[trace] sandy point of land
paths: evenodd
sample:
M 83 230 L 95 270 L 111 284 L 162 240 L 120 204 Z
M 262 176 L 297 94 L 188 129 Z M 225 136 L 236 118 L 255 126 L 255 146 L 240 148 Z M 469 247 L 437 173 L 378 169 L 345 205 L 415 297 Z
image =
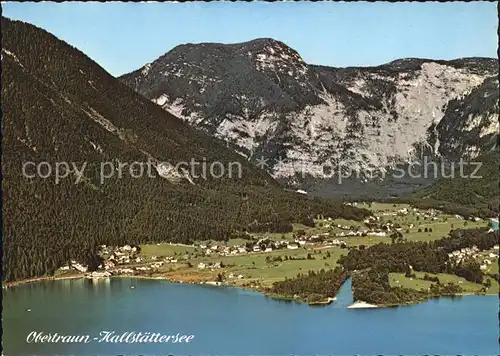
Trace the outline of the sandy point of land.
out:
M 46 280 L 60 280 L 73 279 L 77 279 L 85 277 L 85 275 L 83 274 L 73 274 L 75 275 L 59 276 L 46 276 L 27 279 L 20 280 L 11 282 L 2 283 L 2 288 L 5 289 L 19 285 L 38 282 Z
M 349 306 L 346 308 L 377 308 L 377 305 L 371 304 L 362 301 L 358 301 Z

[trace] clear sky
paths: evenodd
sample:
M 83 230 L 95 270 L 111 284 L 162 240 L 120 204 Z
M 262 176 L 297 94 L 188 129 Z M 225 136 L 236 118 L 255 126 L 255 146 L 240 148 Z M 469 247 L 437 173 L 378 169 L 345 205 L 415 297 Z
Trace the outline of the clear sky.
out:
M 236 43 L 263 37 L 270 37 L 284 42 L 299 52 L 307 63 L 342 67 L 376 65 L 400 58 L 419 57 L 438 59 L 449 59 L 474 56 L 497 57 L 497 14 L 496 3 L 491 2 L 407 3 L 284 2 L 278 3 L 250 2 L 151 3 L 95 2 L 79 3 L 75 2 L 57 3 L 42 2 L 38 3 L 2 3 L 3 16 L 28 22 L 43 28 L 81 50 L 112 74 L 119 75 L 132 71 L 157 58 L 179 44 L 207 42 Z

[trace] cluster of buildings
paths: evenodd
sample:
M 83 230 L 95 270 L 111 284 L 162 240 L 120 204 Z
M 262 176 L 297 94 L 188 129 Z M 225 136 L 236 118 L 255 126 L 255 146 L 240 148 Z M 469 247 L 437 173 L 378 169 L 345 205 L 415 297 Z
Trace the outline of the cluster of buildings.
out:
M 361 229 L 358 227 L 338 224 L 336 225 L 326 223 L 323 227 L 328 228 L 336 228 L 343 231 L 334 233 L 334 237 L 344 237 L 367 236 L 386 236 L 390 232 L 394 230 L 399 231 L 403 229 L 397 224 L 394 224 L 390 222 L 382 222 L 379 216 L 371 216 L 363 221 L 367 228 Z M 348 245 L 344 242 L 337 244 L 333 243 L 332 245 L 342 245 L 342 243 Z M 313 235 L 313 237 L 317 235 Z
M 60 270 L 64 271 L 71 270 L 75 270 L 84 273 L 88 271 L 88 266 L 82 264 L 74 260 L 71 260 L 70 263 L 61 267 Z
M 241 254 L 244 254 L 248 252 L 246 247 L 238 245 L 231 246 L 217 245 L 217 244 L 210 246 L 202 244 L 198 247 L 203 250 L 203 254 L 206 256 L 220 255 L 223 256 L 233 256 Z
M 499 245 L 495 245 L 492 249 L 496 252 L 491 252 L 481 253 L 481 252 L 476 245 L 470 248 L 463 248 L 460 250 L 454 251 L 448 254 L 448 258 L 456 264 L 460 264 L 459 263 L 470 258 L 473 258 L 481 263 L 480 268 L 482 270 L 486 270 L 499 256 L 498 249 L 499 251 Z
M 243 279 L 244 277 L 244 276 L 240 274 L 238 275 L 236 275 L 232 273 L 231 272 L 228 276 L 229 279 Z
M 424 220 L 438 221 L 441 215 L 441 212 L 437 210 L 431 209 L 430 209 L 426 211 L 420 211 L 419 209 L 415 208 L 407 209 L 409 208 L 403 208 L 398 210 L 394 213 L 391 215 L 402 216 L 413 215 L 415 216 L 424 218 Z
M 222 264 L 221 262 L 211 263 L 206 263 L 200 262 L 197 267 L 199 269 L 209 269 L 213 270 L 222 268 Z
M 477 258 L 479 255 L 480 250 L 479 250 L 477 246 L 474 246 L 470 248 L 469 247 L 454 251 L 448 254 L 449 259 L 452 261 L 456 264 L 458 264 L 463 261 L 469 258 Z
M 211 246 L 203 245 L 198 246 L 204 251 L 204 256 L 233 256 L 245 254 L 255 252 L 255 253 L 266 252 L 271 252 L 283 248 L 290 247 L 294 248 L 295 243 L 293 242 L 282 240 L 284 241 L 276 241 L 272 240 L 266 237 L 260 239 L 255 242 L 249 243 L 245 245 L 235 245 L 231 246 L 219 245 L 216 244 Z M 298 246 L 298 240 L 297 243 Z
M 156 256 L 152 256 L 147 265 L 135 266 L 129 266 L 129 264 L 140 263 L 146 262 L 144 258 L 139 256 L 140 250 L 141 249 L 136 246 L 125 245 L 120 247 L 109 247 L 103 244 L 100 248 L 100 255 L 104 259 L 103 263 L 98 266 L 98 270 L 90 273 L 87 277 L 96 278 L 109 277 L 113 275 L 120 275 L 127 274 L 131 275 L 156 270 L 163 266 L 166 263 L 177 263 L 177 258 L 171 257 L 166 257 L 161 260 Z M 88 267 L 81 264 L 76 261 L 72 260 L 69 264 L 60 268 L 62 270 L 75 270 L 84 273 L 88 273 Z
M 499 262 L 494 260 L 499 258 L 499 245 L 495 245 L 493 248 L 494 252 L 492 252 L 488 253 L 487 258 L 484 258 L 481 262 L 483 263 L 480 265 L 480 269 L 482 270 L 486 270 L 490 264 L 491 265 L 493 263 L 497 263 Z
M 333 223 L 331 218 L 324 219 L 322 227 L 330 229 L 330 232 L 325 232 L 308 235 L 303 232 L 296 235 L 294 239 L 273 240 L 266 236 L 257 240 L 249 240 L 244 244 L 229 246 L 222 243 L 213 245 L 201 244 L 196 246 L 201 249 L 204 256 L 234 256 L 251 253 L 270 252 L 281 249 L 295 250 L 307 245 L 318 245 L 323 247 L 332 246 L 339 246 L 347 249 L 347 244 L 342 237 L 359 236 L 387 236 L 393 232 L 402 230 L 402 227 L 389 221 L 385 221 L 378 216 L 370 216 L 364 220 L 365 228 L 358 226 L 350 226 Z M 189 262 L 189 256 L 177 257 L 172 256 L 166 257 L 153 256 L 148 261 L 139 255 L 141 249 L 137 246 L 126 245 L 119 247 L 109 247 L 103 244 L 100 248 L 100 254 L 104 260 L 97 271 L 92 272 L 89 276 L 94 278 L 107 277 L 117 274 L 139 274 L 157 270 L 169 263 L 177 263 L 179 258 Z M 473 258 L 481 262 L 481 270 L 486 270 L 493 260 L 498 257 L 498 245 L 495 245 L 494 252 L 482 253 L 475 245 L 471 248 L 465 248 L 448 254 L 451 262 L 458 263 L 468 258 Z M 404 216 L 410 214 L 423 217 L 430 220 L 438 220 L 440 212 L 433 209 L 423 212 L 415 208 L 404 208 L 396 211 L 384 212 L 383 215 L 391 215 Z M 60 270 L 75 270 L 82 273 L 88 273 L 88 267 L 72 259 L 67 265 L 63 266 Z M 222 268 L 221 263 L 208 263 L 200 262 L 196 267 L 201 270 L 207 269 L 214 270 Z M 490 231 L 498 231 L 498 219 L 490 219 Z M 455 219 L 465 219 L 459 215 L 455 215 Z M 235 276 L 228 277 L 242 279 L 242 275 Z M 336 228 L 338 232 L 333 232 L 330 228 Z M 478 217 L 470 220 L 481 221 Z M 409 228 L 413 228 L 413 224 L 409 224 Z
M 330 240 L 330 233 L 322 233 L 318 234 L 298 237 L 292 240 L 282 239 L 284 240 L 273 240 L 268 237 L 261 238 L 256 241 L 249 242 L 245 245 L 236 245 L 232 246 L 218 245 L 206 246 L 208 245 L 199 245 L 199 248 L 202 249 L 205 256 L 232 256 L 253 253 L 271 252 L 276 250 L 285 249 L 295 250 L 307 244 L 319 243 L 324 245 L 337 246 L 347 245 L 344 241 L 336 239 Z
M 380 220 L 380 217 L 371 216 L 363 221 L 368 228 L 361 231 L 361 236 L 386 236 L 390 233 L 396 231 L 401 231 L 402 227 L 398 224 L 395 224 L 389 221 L 385 222 Z M 413 224 L 410 224 L 409 228 L 413 228 Z
M 100 252 L 101 256 L 108 256 L 101 268 L 108 269 L 118 264 L 128 264 L 132 262 L 141 262 L 141 258 L 137 256 L 140 252 L 138 247 L 134 246 L 126 245 L 120 247 L 114 248 L 109 247 L 103 244 L 100 248 Z
M 147 260 L 136 256 L 130 257 L 129 255 L 129 260 L 133 263 L 147 262 L 147 264 L 138 266 L 119 266 L 123 264 L 127 264 L 126 259 L 122 259 L 118 264 L 116 260 L 110 258 L 105 260 L 103 265 L 99 266 L 101 270 L 92 273 L 91 276 L 94 277 L 107 277 L 113 275 L 122 275 L 126 274 L 131 275 L 145 273 L 157 270 L 161 267 L 166 263 L 175 263 L 178 261 L 177 258 L 171 257 L 166 257 L 160 260 L 157 256 L 152 256 L 150 261 L 145 261 Z

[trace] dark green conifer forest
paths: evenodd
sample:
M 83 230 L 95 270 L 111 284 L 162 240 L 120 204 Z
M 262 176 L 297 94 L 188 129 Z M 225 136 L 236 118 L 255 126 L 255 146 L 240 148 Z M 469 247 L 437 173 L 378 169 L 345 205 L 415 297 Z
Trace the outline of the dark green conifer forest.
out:
M 369 215 L 368 211 L 330 201 L 309 198 L 283 189 L 264 171 L 253 166 L 222 143 L 191 127 L 119 82 L 80 51 L 35 26 L 2 18 L 2 144 L 3 280 L 10 281 L 51 274 L 70 259 L 76 259 L 95 267 L 96 246 L 169 241 L 188 243 L 198 239 L 224 240 L 242 231 L 289 231 L 292 222 L 308 221 L 319 214 L 329 217 L 359 220 Z M 195 161 L 240 162 L 242 169 L 242 177 L 204 178 L 194 179 L 194 186 L 187 179 L 171 180 L 160 177 L 155 170 L 154 177 L 134 178 L 127 174 L 120 178 L 116 174 L 102 183 L 99 175 L 101 162 L 144 162 L 151 158 L 172 163 Z M 23 175 L 23 164 L 29 161 L 37 163 L 44 161 L 54 166 L 57 162 L 74 162 L 78 168 L 87 162 L 84 177 L 75 185 L 77 176 L 74 169 L 56 185 L 54 176 L 28 178 Z

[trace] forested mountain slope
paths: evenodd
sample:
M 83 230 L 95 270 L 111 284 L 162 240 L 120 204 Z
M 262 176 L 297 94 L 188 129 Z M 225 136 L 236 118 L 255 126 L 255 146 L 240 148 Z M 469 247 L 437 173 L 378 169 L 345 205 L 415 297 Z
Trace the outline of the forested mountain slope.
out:
M 441 207 L 447 211 L 469 217 L 478 216 L 485 218 L 497 217 L 500 212 L 500 155 L 498 150 L 482 155 L 470 161 L 465 161 L 461 168 L 459 164 L 455 165 L 453 172 L 450 170 L 448 173 L 449 178 L 443 178 L 439 180 L 434 184 L 411 195 L 411 201 L 418 206 L 423 207 Z
M 287 231 L 292 221 L 308 222 L 315 214 L 361 220 L 368 212 L 338 203 L 308 198 L 294 192 L 284 191 L 265 171 L 258 169 L 216 140 L 194 129 L 118 81 L 81 52 L 43 30 L 29 24 L 2 18 L 2 90 L 3 138 L 2 142 L 3 208 L 3 277 L 7 281 L 49 274 L 72 258 L 94 265 L 97 245 L 165 241 L 188 242 L 197 239 L 226 239 L 232 234 L 246 230 Z M 178 162 L 189 162 L 193 159 L 200 162 L 239 163 L 242 168 L 241 177 L 197 177 L 188 170 L 174 167 Z M 46 174 L 47 164 L 54 170 L 56 163 L 66 162 L 80 169 L 86 164 L 83 176 L 78 183 L 78 173 L 72 168 L 67 177 L 56 183 L 54 174 L 44 179 L 36 175 L 33 165 L 28 167 L 29 178 L 22 174 L 23 163 L 47 162 L 41 173 Z M 117 163 L 154 162 L 150 177 L 133 178 L 127 167 L 122 177 L 118 178 Z M 113 177 L 101 180 L 100 170 L 103 162 L 114 162 Z
M 317 183 L 325 187 L 326 194 L 354 194 L 364 189 L 361 185 L 334 184 L 338 176 L 351 174 L 356 183 L 377 180 L 370 177 L 370 170 L 388 172 L 397 165 L 404 165 L 419 159 L 421 155 L 436 156 L 448 153 L 455 140 L 461 141 L 459 150 L 479 155 L 490 148 L 482 146 L 491 138 L 491 133 L 498 130 L 498 122 L 493 115 L 484 115 L 483 121 L 472 121 L 466 126 L 448 130 L 452 114 L 445 111 L 459 108 L 461 101 L 475 96 L 476 108 L 481 111 L 481 102 L 493 100 L 494 96 L 482 97 L 476 94 L 487 87 L 491 90 L 496 85 L 489 80 L 498 75 L 498 60 L 493 58 L 464 58 L 448 61 L 432 59 L 406 58 L 375 67 L 359 67 L 337 68 L 307 64 L 298 52 L 284 43 L 270 38 L 261 38 L 246 42 L 234 44 L 205 43 L 179 45 L 157 59 L 137 70 L 119 77 L 123 82 L 164 108 L 212 135 L 226 141 L 251 160 L 256 161 L 263 157 L 269 158 L 267 170 L 277 179 L 312 191 Z M 476 131 L 483 133 L 478 144 L 466 138 L 475 135 Z M 334 178 L 328 171 L 337 172 Z M 382 185 L 372 190 L 383 190 Z

